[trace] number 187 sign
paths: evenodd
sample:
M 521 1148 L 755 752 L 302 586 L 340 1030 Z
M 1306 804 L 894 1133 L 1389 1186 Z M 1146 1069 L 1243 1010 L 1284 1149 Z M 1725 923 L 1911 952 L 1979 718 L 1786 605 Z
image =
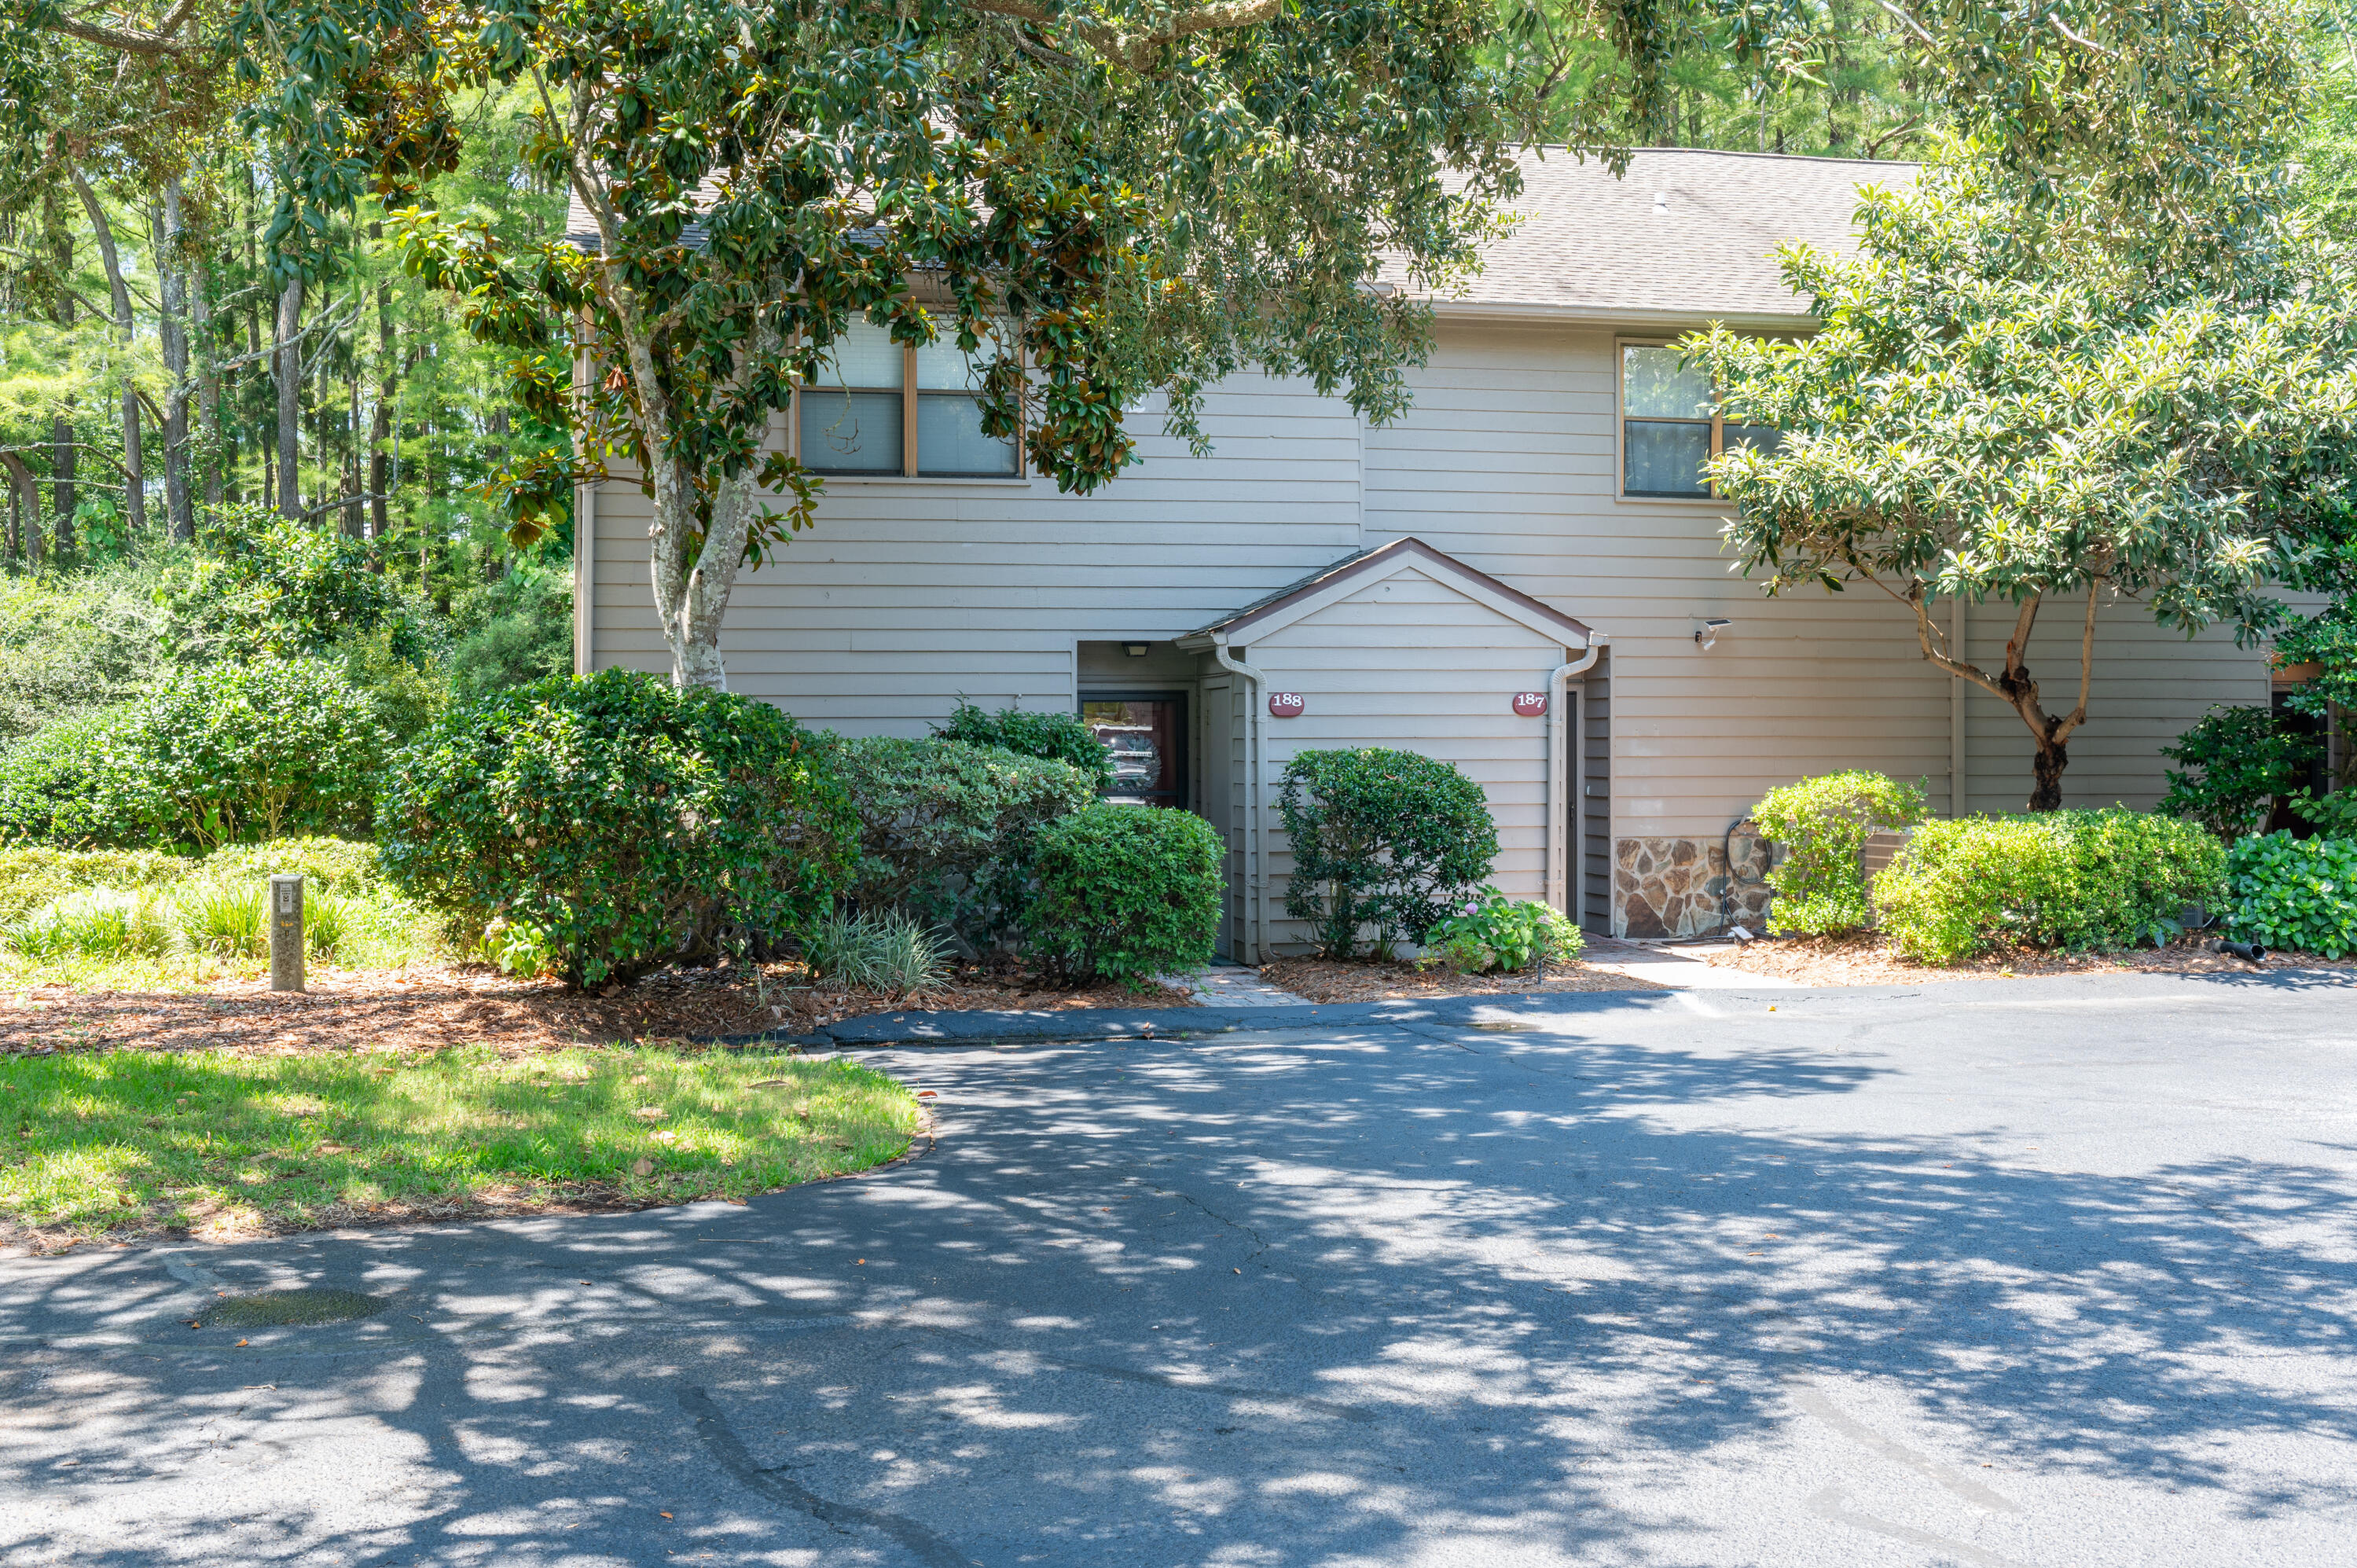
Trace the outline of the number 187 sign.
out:
M 1548 706 L 1548 695 L 1543 691 L 1526 691 L 1514 693 L 1512 702 L 1512 711 L 1516 715 L 1525 717 L 1540 717 L 1546 714 Z

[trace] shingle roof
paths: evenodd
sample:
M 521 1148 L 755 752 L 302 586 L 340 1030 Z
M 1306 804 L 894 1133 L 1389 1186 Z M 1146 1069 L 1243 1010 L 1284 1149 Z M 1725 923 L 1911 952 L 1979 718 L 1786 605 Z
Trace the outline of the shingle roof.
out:
M 1602 638 L 1585 624 L 1411 535 L 1341 557 L 1180 638 L 1180 647 L 1209 638 L 1213 631 L 1247 632 L 1273 613 L 1362 577 L 1381 577 L 1384 569 L 1416 562 L 1434 575 L 1490 599 L 1507 615 L 1544 631 L 1564 635 L 1571 644 L 1582 646 Z
M 1568 314 L 1624 321 L 1723 319 L 1767 323 L 1804 321 L 1807 306 L 1785 287 L 1772 255 L 1778 244 L 1795 239 L 1846 251 L 1855 243 L 1853 221 L 1860 185 L 1911 181 L 1912 164 L 1676 149 L 1643 149 L 1633 153 L 1625 177 L 1616 179 L 1603 163 L 1556 148 L 1523 154 L 1524 192 L 1516 204 L 1524 216 L 1520 227 L 1488 253 L 1485 269 L 1461 291 L 1437 301 L 1444 311 Z M 576 197 L 568 212 L 567 238 L 587 250 L 597 247 L 596 226 Z M 688 242 L 700 242 L 700 225 L 694 225 Z
M 1650 317 L 1804 320 L 1807 304 L 1787 290 L 1772 255 L 1781 242 L 1801 239 L 1828 249 L 1852 248 L 1858 186 L 1911 182 L 1912 164 L 1676 149 L 1643 149 L 1632 154 L 1625 177 L 1616 179 L 1604 163 L 1555 148 L 1523 155 L 1523 223 L 1485 257 L 1485 269 L 1459 294 L 1437 300 L 1441 308 L 1572 314 L 1622 319 Z

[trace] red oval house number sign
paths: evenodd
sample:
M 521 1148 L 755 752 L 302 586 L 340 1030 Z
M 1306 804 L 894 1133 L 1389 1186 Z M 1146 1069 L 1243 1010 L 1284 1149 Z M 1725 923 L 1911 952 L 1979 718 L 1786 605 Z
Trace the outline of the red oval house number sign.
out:
M 1543 692 L 1526 692 L 1516 693 L 1512 699 L 1512 710 L 1517 716 L 1529 717 L 1544 716 L 1547 710 L 1547 695 Z
M 1272 692 L 1267 698 L 1267 709 L 1272 717 L 1287 718 L 1299 716 L 1306 709 L 1306 701 L 1301 693 L 1291 692 Z

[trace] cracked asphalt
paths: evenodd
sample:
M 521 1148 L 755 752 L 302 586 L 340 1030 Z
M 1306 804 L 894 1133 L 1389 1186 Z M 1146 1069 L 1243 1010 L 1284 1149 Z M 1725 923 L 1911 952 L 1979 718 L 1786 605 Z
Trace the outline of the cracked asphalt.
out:
M 1362 1026 L 1146 1042 L 861 1052 L 937 1096 L 937 1141 L 887 1170 L 727 1206 L 0 1262 L 0 1561 L 91 1564 L 1431 1565 L 1652 1564 L 2292 1565 L 2357 1562 L 2357 989 L 2313 973 L 2257 978 L 2093 977 L 1884 991 L 1584 996 L 1516 1007 L 1473 1002 Z M 365 1291 L 386 1304 L 373 1317 L 312 1326 L 190 1329 L 224 1294 L 307 1287 Z

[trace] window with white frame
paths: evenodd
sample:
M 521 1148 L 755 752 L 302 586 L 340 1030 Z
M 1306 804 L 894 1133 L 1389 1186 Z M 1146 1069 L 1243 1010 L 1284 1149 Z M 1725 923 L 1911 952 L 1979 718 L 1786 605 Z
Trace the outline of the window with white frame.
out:
M 1625 343 L 1620 346 L 1621 494 L 1628 497 L 1663 499 L 1708 499 L 1713 493 L 1703 465 L 1724 451 L 1749 446 L 1773 451 L 1781 437 L 1772 426 L 1735 424 L 1721 419 L 1707 373 L 1684 362 L 1677 349 L 1659 344 Z
M 950 335 L 920 348 L 895 343 L 886 328 L 856 317 L 835 340 L 819 379 L 800 388 L 796 397 L 798 455 L 805 467 L 823 475 L 1012 478 L 1021 474 L 1018 443 L 982 434 L 979 389 L 989 355 L 966 356 Z

